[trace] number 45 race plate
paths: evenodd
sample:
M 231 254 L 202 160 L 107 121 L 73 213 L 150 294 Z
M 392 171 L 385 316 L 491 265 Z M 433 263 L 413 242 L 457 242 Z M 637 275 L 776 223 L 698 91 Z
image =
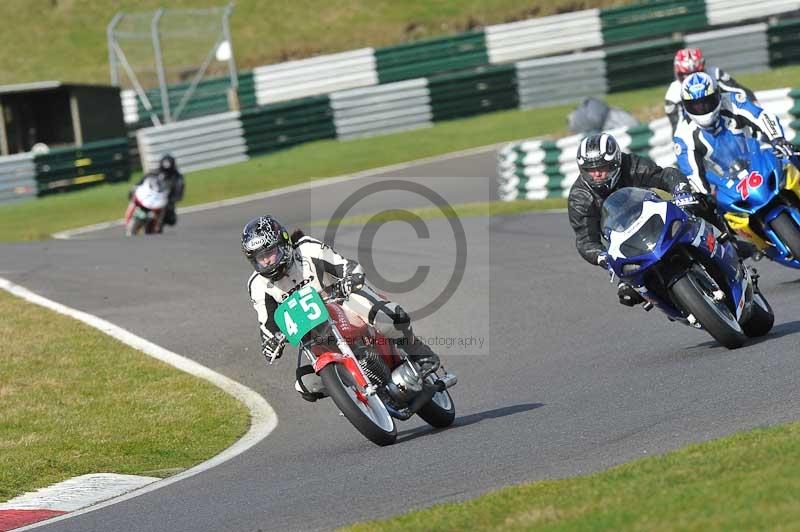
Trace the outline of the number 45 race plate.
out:
M 303 337 L 316 326 L 328 320 L 329 314 L 321 298 L 315 289 L 310 286 L 305 286 L 288 297 L 276 310 L 275 321 L 278 327 L 284 334 L 291 345 L 296 346 L 300 343 Z

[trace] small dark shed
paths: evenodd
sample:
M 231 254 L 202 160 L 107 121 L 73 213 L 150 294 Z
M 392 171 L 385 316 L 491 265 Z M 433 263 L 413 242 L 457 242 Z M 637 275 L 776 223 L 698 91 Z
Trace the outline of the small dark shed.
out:
M 0 86 L 0 156 L 30 151 L 38 144 L 44 144 L 49 148 L 81 146 L 90 142 L 127 136 L 118 87 L 93 85 L 65 84 L 55 81 Z

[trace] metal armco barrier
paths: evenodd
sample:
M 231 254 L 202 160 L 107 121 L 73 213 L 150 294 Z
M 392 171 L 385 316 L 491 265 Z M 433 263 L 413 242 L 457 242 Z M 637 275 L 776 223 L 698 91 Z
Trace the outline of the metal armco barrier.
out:
M 277 103 L 244 111 L 241 115 L 245 141 L 248 155 L 260 154 L 289 147 L 311 141 L 336 137 L 336 131 L 333 121 L 333 114 L 328 96 L 315 96 L 302 99 Z
M 259 67 L 254 70 L 256 104 L 262 105 L 357 87 L 376 85 L 378 81 L 375 56 L 372 47 L 338 54 L 324 55 L 306 59 Z
M 37 188 L 35 178 L 36 173 L 32 152 L 0 157 L 0 203 L 4 203 L 35 196 L 37 192 Z
M 427 80 L 422 78 L 371 87 L 337 92 L 330 94 L 330 104 L 333 110 L 337 137 L 342 140 L 419 128 L 432 125 L 433 116 Z
M 701 48 L 707 64 L 720 67 L 729 72 L 742 72 L 761 71 L 769 68 L 769 51 L 767 34 L 768 26 L 764 23 L 689 35 L 685 37 L 684 42 L 688 46 Z
M 182 171 L 190 171 L 230 164 L 247 160 L 247 148 L 244 140 L 242 124 L 238 112 L 228 112 L 174 123 L 166 126 L 141 129 L 137 133 L 137 137 L 142 167 L 146 171 L 156 168 L 161 157 L 168 153 L 175 157 Z
M 486 27 L 486 45 L 489 61 L 493 64 L 509 62 L 527 58 L 550 55 L 600 46 L 603 44 L 599 10 L 594 9 L 510 23 L 490 26 Z
M 709 24 L 714 25 L 730 24 L 748 20 L 763 18 L 768 16 L 800 10 L 800 0 L 775 0 L 758 2 L 751 0 L 705 0 L 706 11 Z
M 440 73 L 461 70 L 487 64 L 488 62 L 484 31 L 473 31 L 445 37 L 441 37 L 376 49 L 375 53 L 379 79 L 381 83 L 385 83 L 434 75 Z
M 601 95 L 608 92 L 606 77 L 605 52 L 597 51 L 585 53 L 563 55 L 520 62 L 516 64 L 516 72 L 519 95 L 519 107 L 524 108 L 538 107 L 575 101 L 587 96 Z

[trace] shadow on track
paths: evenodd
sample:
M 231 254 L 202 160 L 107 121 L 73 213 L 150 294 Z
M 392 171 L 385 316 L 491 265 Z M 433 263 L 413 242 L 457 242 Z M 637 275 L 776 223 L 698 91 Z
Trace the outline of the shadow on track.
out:
M 749 338 L 744 347 L 751 346 L 793 334 L 800 333 L 800 321 L 795 321 L 777 324 L 772 329 L 767 335 L 755 338 Z M 721 347 L 720 344 L 713 340 L 709 340 L 688 348 L 686 349 L 702 349 L 716 347 Z
M 514 405 L 476 413 L 460 417 L 457 415 L 455 420 L 452 426 L 444 429 L 436 429 L 426 426 L 399 432 L 398 435 L 397 443 L 409 441 L 421 436 L 441 431 L 450 430 L 467 426 L 474 424 L 486 419 L 491 419 L 504 417 L 533 410 L 545 406 L 545 403 L 523 403 L 525 404 Z
M 771 331 L 763 337 L 753 338 L 748 341 L 747 345 L 754 345 L 774 339 L 780 338 L 792 334 L 800 333 L 800 321 L 797 320 L 789 322 L 774 325 Z

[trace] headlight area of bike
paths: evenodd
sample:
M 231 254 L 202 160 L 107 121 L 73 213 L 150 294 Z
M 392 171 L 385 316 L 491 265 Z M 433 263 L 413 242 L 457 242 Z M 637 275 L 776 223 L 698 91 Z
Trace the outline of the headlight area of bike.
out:
M 664 228 L 664 221 L 660 216 L 654 215 L 644 223 L 640 229 L 620 245 L 620 253 L 626 257 L 634 258 L 644 255 L 652 254 L 657 247 Z M 628 262 L 622 265 L 620 269 L 622 276 L 629 277 L 635 275 L 643 268 L 648 267 L 654 258 L 650 257 L 641 261 Z M 671 221 L 667 235 L 669 240 L 673 240 L 679 236 L 686 226 L 685 220 L 681 219 Z
M 663 219 L 657 215 L 653 215 L 638 230 L 620 245 L 620 251 L 624 257 L 635 257 L 648 254 L 653 252 L 657 245 L 663 229 L 664 223 Z

